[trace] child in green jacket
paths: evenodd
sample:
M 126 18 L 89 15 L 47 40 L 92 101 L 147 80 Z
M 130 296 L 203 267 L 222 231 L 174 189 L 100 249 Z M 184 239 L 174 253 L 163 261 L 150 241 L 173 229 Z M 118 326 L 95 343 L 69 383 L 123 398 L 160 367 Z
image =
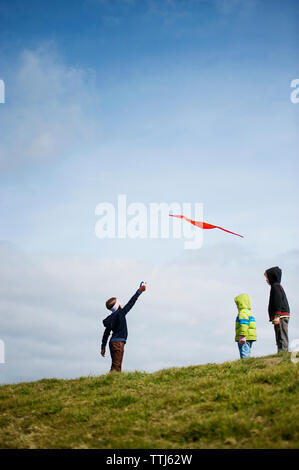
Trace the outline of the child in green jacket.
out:
M 235 330 L 235 340 L 238 344 L 241 359 L 251 356 L 250 355 L 253 341 L 256 341 L 256 326 L 255 319 L 251 313 L 251 300 L 248 294 L 241 294 L 234 299 L 238 309 L 238 314 L 236 319 Z

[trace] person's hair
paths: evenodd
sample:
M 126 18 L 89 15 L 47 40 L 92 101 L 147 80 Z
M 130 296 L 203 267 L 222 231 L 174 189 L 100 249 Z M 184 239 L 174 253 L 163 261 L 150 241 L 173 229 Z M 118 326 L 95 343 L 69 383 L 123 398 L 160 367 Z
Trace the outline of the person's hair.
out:
M 107 309 L 111 309 L 114 305 L 116 302 L 116 297 L 113 297 L 109 299 L 106 302 L 106 307 Z

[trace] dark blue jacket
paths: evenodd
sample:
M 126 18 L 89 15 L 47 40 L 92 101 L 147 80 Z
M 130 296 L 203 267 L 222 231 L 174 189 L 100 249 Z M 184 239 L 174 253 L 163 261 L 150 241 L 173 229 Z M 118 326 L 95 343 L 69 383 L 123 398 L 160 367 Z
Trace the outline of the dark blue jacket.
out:
M 107 317 L 103 320 L 103 324 L 106 328 L 103 335 L 101 349 L 105 349 L 108 338 L 112 330 L 112 336 L 110 341 L 121 341 L 126 342 L 128 334 L 126 318 L 126 314 L 129 312 L 136 302 L 142 291 L 138 289 L 134 295 L 129 301 L 123 308 L 119 308 L 116 312 L 112 313 Z

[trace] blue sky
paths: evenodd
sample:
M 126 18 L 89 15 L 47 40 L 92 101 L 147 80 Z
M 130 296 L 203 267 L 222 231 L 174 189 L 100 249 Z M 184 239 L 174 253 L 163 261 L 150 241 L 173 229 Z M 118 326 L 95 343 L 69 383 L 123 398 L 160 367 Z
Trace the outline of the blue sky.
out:
M 299 270 L 298 223 L 298 126 L 299 106 L 290 101 L 290 82 L 298 76 L 298 1 L 224 0 L 110 0 L 73 1 L 29 2 L 1 1 L 0 76 L 6 83 L 6 101 L 0 105 L 0 199 L 2 256 L 9 262 L 3 263 L 2 312 L 2 333 L 11 362 L 5 365 L 6 380 L 15 380 L 20 368 L 16 345 L 27 338 L 28 354 L 35 358 L 38 331 L 33 335 L 19 327 L 23 322 L 21 305 L 28 307 L 30 326 L 35 314 L 47 317 L 47 304 L 56 304 L 50 322 L 63 317 L 64 291 L 59 289 L 47 297 L 48 275 L 56 285 L 58 278 L 72 297 L 78 290 L 78 279 L 84 275 L 87 284 L 77 300 L 83 309 L 88 297 L 94 300 L 88 308 L 89 322 L 84 339 L 88 345 L 90 329 L 101 328 L 99 321 L 105 313 L 101 308 L 113 285 L 117 285 L 122 295 L 128 296 L 141 275 L 153 286 L 145 311 L 150 313 L 149 331 L 156 335 L 155 309 L 160 303 L 173 311 L 184 296 L 179 286 L 193 285 L 186 304 L 192 305 L 196 296 L 213 311 L 210 292 L 223 291 L 214 305 L 214 310 L 221 310 L 221 299 L 226 298 L 228 316 L 234 310 L 233 295 L 252 289 L 268 332 L 272 328 L 267 323 L 267 299 L 263 282 L 263 269 L 280 261 L 290 285 L 294 285 Z M 187 253 L 181 240 L 99 240 L 95 235 L 95 208 L 100 201 L 116 204 L 118 194 L 127 194 L 128 203 L 175 202 L 204 203 L 204 220 L 246 235 L 243 240 L 215 230 L 204 233 L 204 246 L 195 253 Z M 182 274 L 179 266 L 194 262 L 206 273 L 204 265 L 213 266 L 207 289 Z M 232 357 L 233 344 L 228 340 L 225 352 L 217 355 L 211 348 L 213 332 L 207 327 L 205 353 L 198 362 Z M 63 377 L 68 369 L 66 360 L 58 367 L 27 368 L 26 378 L 60 373 Z M 85 373 L 90 363 L 92 372 L 104 372 L 108 366 L 94 359 L 96 349 L 91 349 L 80 369 L 74 369 L 73 374 Z M 177 358 L 164 362 L 157 357 L 148 363 L 148 370 L 179 363 Z M 160 287 L 168 279 L 175 292 L 163 299 Z M 61 348 L 65 347 L 69 317 L 61 325 Z M 272 332 L 263 344 L 260 353 L 272 352 Z M 221 283 L 232 261 L 230 284 L 224 289 Z M 23 278 L 29 266 L 35 266 L 31 284 Z M 127 368 L 143 367 L 142 354 L 140 361 L 128 360 Z M 40 292 L 35 289 L 36 279 L 45 279 Z M 79 317 L 75 322 L 78 336 L 83 329 Z M 294 291 L 289 293 L 295 309 L 298 302 Z M 299 336 L 298 319 L 293 328 L 293 337 Z M 206 314 L 200 309 L 193 315 L 199 319 Z M 202 339 L 193 337 L 195 351 Z M 15 290 L 11 266 L 16 266 Z M 56 337 L 51 335 L 44 340 L 51 344 Z M 191 348 L 185 364 L 193 360 Z M 97 287 L 93 276 L 98 276 L 101 286 Z M 106 269 L 111 261 L 113 276 Z

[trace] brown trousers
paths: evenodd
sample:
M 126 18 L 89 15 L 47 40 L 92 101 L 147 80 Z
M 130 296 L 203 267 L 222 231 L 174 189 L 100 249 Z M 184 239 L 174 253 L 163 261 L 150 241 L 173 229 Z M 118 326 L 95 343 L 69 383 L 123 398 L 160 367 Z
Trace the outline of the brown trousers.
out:
M 124 352 L 124 344 L 126 343 L 122 342 L 113 341 L 109 343 L 110 352 L 112 361 L 110 372 L 115 371 L 121 372 L 122 363 Z

